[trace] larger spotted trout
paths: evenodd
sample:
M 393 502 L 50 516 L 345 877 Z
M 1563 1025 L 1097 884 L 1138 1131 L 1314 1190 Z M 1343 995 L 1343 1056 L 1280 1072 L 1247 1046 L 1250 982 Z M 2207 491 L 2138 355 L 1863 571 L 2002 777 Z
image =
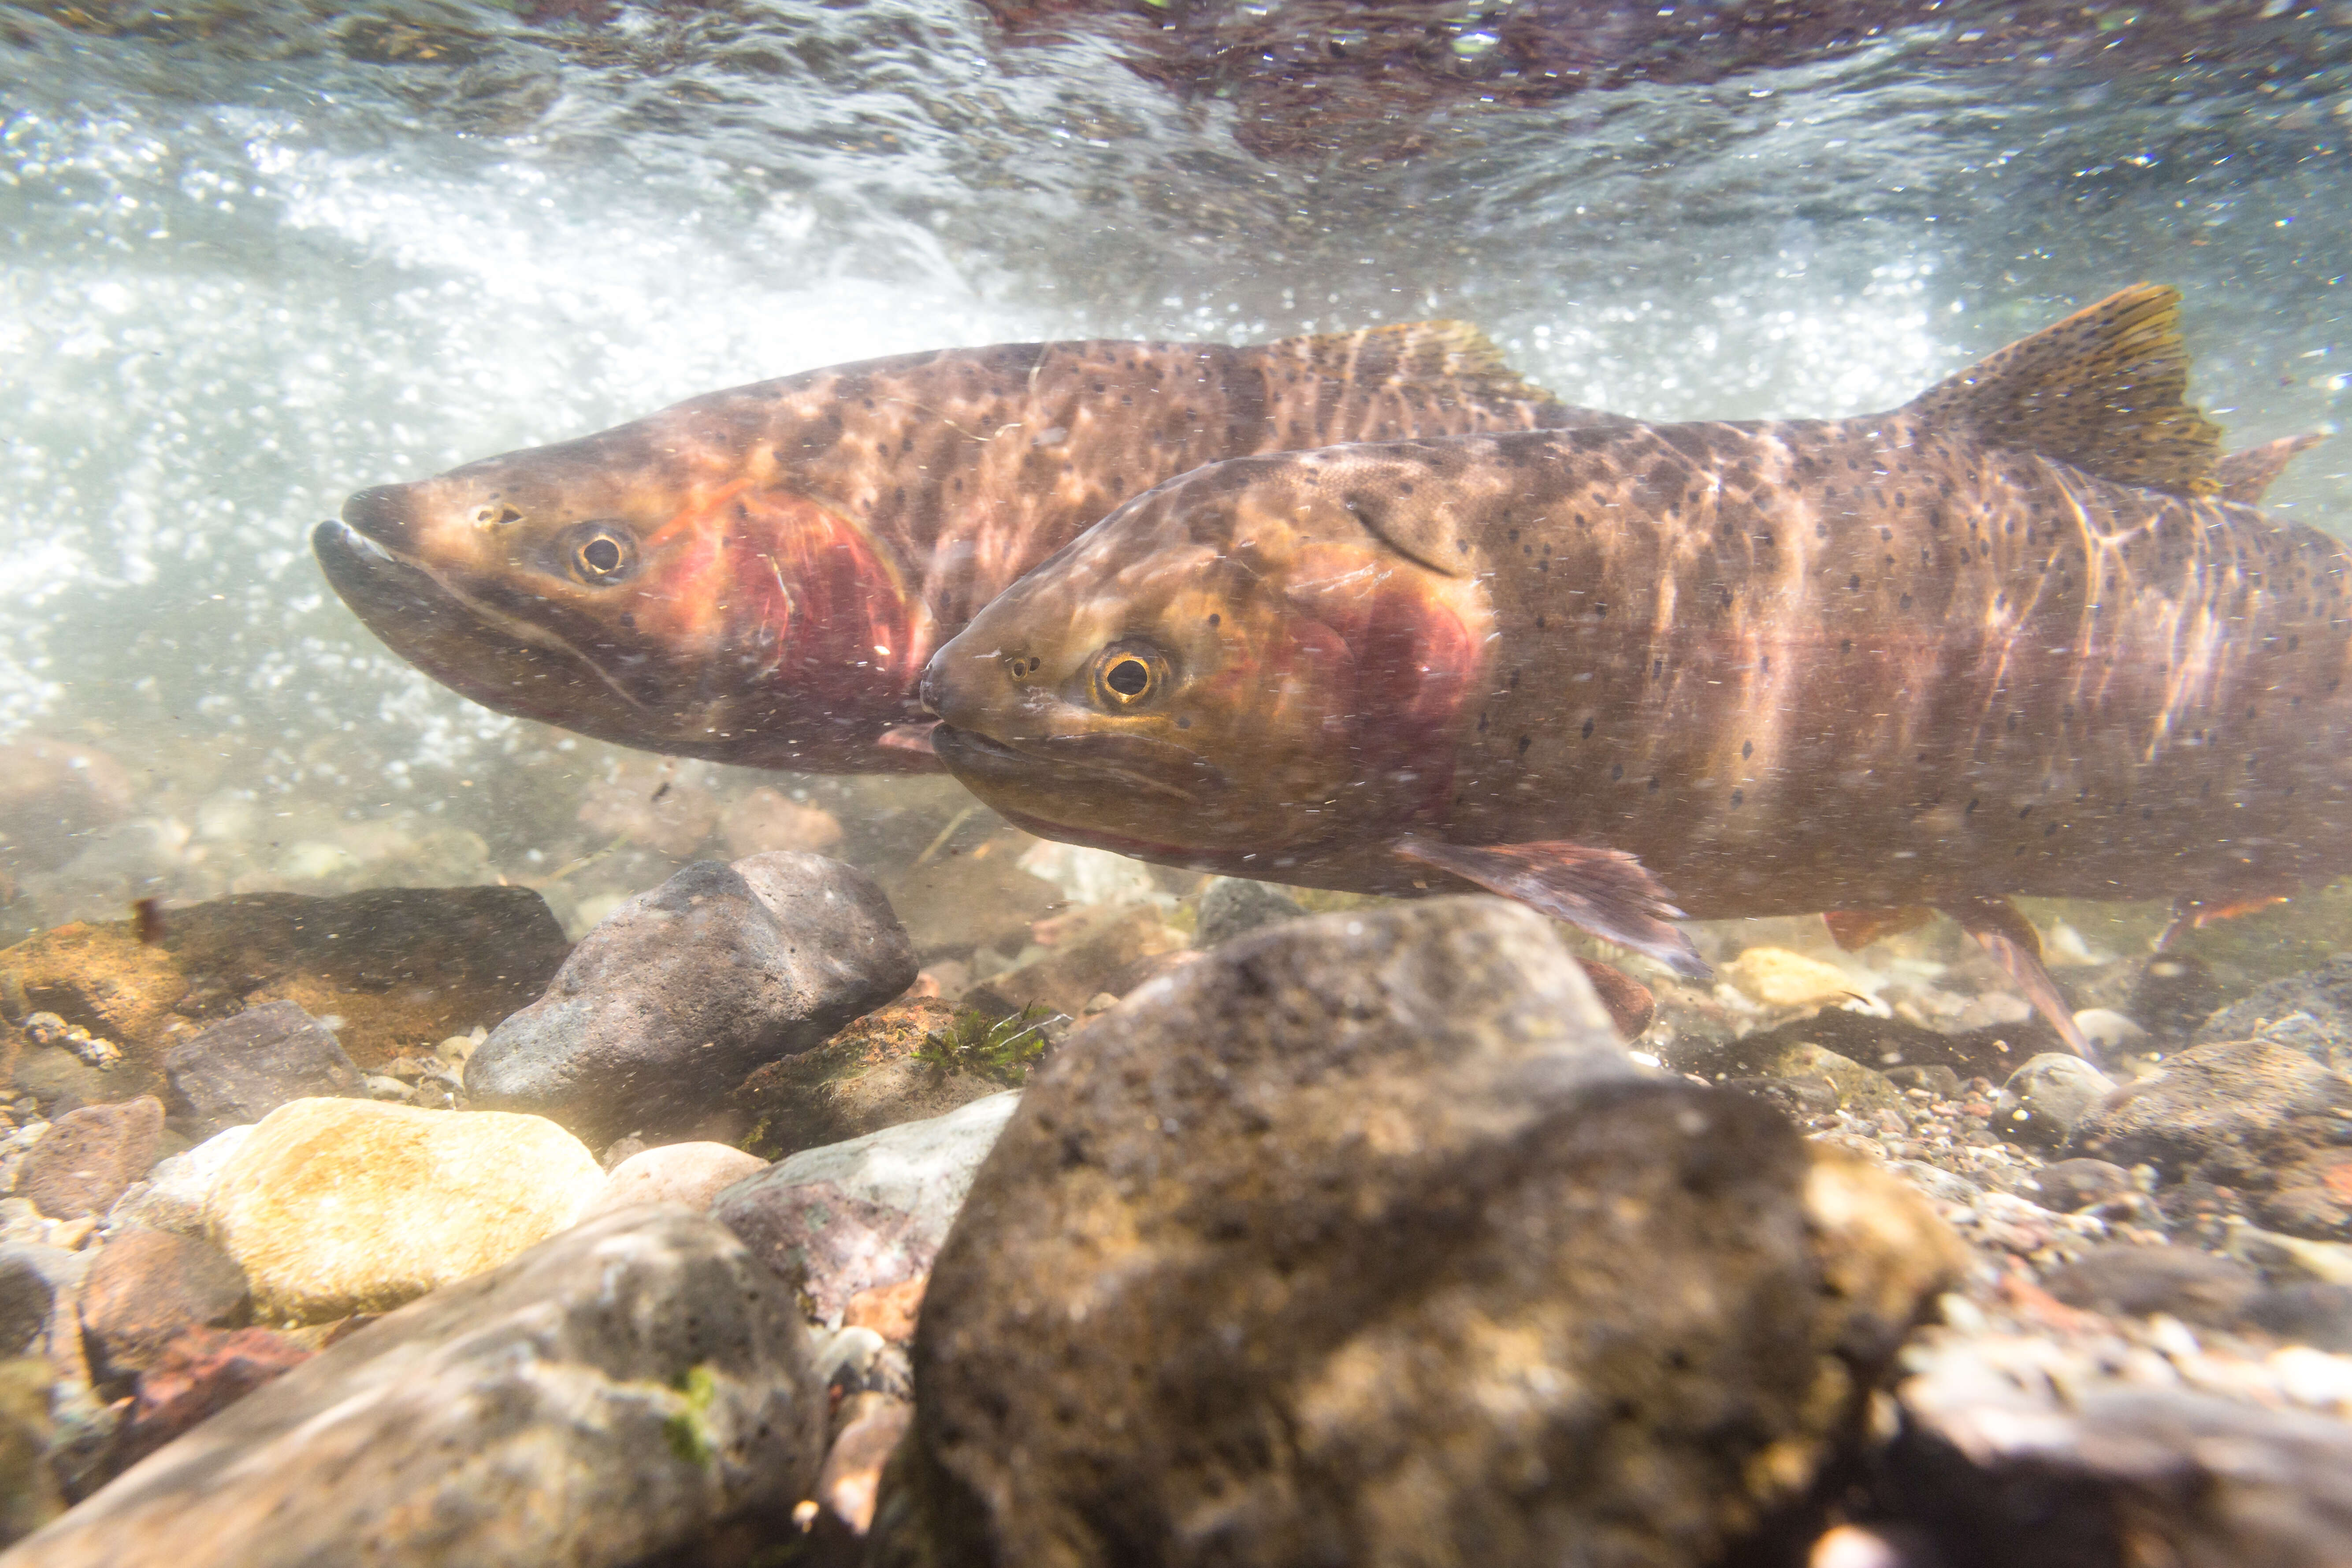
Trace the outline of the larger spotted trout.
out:
M 1520 379 L 1474 328 L 1439 321 L 1241 346 L 1070 341 L 945 351 L 833 367 L 698 397 L 600 434 L 469 463 L 436 478 L 361 491 L 312 535 L 316 555 L 340 595 L 385 644 L 437 679 L 483 705 L 649 751 L 805 772 L 893 772 L 933 767 L 913 689 L 930 651 L 998 591 L 1131 495 L 1210 460 L 1334 442 L 1559 426 L 1590 418 Z
M 1831 421 L 1658 424 L 1616 419 L 1578 429 L 1363 445 L 1223 462 L 1137 498 L 995 601 L 938 653 L 924 680 L 938 755 L 984 800 L 1029 830 L 1159 861 L 1297 884 L 1396 894 L 1485 887 L 1696 974 L 1705 968 L 1672 920 L 1835 911 L 1846 931 L 1916 905 L 1948 910 L 2000 957 L 2062 1034 L 2081 1044 L 2011 895 L 2183 899 L 2208 913 L 2273 898 L 2352 868 L 2347 552 L 2336 540 L 2251 505 L 2301 440 L 2221 458 L 2216 429 L 2188 404 L 2175 291 L 2139 285 L 2013 345 L 1887 415 Z

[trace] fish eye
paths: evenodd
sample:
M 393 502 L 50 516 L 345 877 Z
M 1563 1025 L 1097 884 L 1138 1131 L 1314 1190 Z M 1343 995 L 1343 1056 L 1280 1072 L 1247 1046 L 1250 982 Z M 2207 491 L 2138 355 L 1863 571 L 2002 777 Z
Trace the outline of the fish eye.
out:
M 605 585 L 626 578 L 636 565 L 637 552 L 634 535 L 624 526 L 606 521 L 583 523 L 567 531 L 563 546 L 565 564 L 571 574 L 580 581 L 592 585 Z
M 1114 710 L 1134 710 L 1155 697 L 1165 687 L 1168 672 L 1167 661 L 1157 649 L 1145 645 L 1120 642 L 1105 648 L 1095 658 L 1091 681 L 1097 704 Z

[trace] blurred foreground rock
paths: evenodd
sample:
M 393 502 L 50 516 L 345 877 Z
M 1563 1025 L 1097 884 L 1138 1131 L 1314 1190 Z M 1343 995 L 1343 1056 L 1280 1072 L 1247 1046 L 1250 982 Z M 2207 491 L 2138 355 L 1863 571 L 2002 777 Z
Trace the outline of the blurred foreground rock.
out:
M 208 1230 L 251 1280 L 257 1315 L 267 1321 L 324 1322 L 357 1312 L 381 1311 L 502 1263 L 572 1223 L 607 1180 L 589 1151 L 562 1129 L 541 1118 L 506 1113 L 439 1111 L 350 1100 L 313 1099 L 291 1102 L 266 1117 L 236 1149 L 212 1185 L 207 1199 Z
M 779 850 L 733 863 L 697 862 L 656 889 L 628 900 L 584 937 L 540 999 L 501 1022 L 467 1061 L 465 1085 L 476 1106 L 532 1111 L 559 1121 L 598 1147 L 635 1131 L 652 1137 L 687 1131 L 724 1105 L 728 1092 L 761 1064 L 814 1047 L 851 1019 L 906 990 L 917 974 L 914 951 L 879 889 L 861 871 L 820 857 Z
M 931 1279 L 916 1342 L 917 1417 L 876 1521 L 881 1563 L 1555 1563 L 1566 1544 L 1596 1563 L 1716 1562 L 1797 1500 L 1856 1434 L 1870 1384 L 1958 1260 L 1954 1241 L 1908 1189 L 1832 1152 L 1808 1149 L 1774 1112 L 1742 1097 L 1643 1077 L 1625 1055 L 1583 974 L 1538 916 L 1494 900 L 1444 899 L 1289 923 L 1227 944 L 1079 1032 L 1040 1072 L 982 1171 Z
M 175 1568 L 306 1568 L 351 1563 L 467 1564 L 467 1568 L 598 1568 L 690 1560 L 730 1543 L 735 1558 L 791 1535 L 790 1510 L 814 1485 L 825 1439 L 824 1403 L 790 1297 L 722 1226 L 684 1210 L 638 1208 L 574 1228 L 488 1274 L 439 1291 L 357 1331 L 145 1459 L 18 1548 L 9 1568 L 170 1563 Z
M 123 1060 L 113 1071 L 74 1077 L 80 1100 L 118 1100 L 165 1091 L 165 1051 L 195 1027 L 236 1015 L 249 1005 L 281 1000 L 298 1004 L 313 1017 L 335 1017 L 341 1046 L 362 1068 L 506 1016 L 541 993 L 567 951 L 561 929 L 537 893 L 523 888 L 380 889 L 333 898 L 261 892 L 163 910 L 159 940 L 141 942 L 136 921 L 74 922 L 0 952 L 0 1005 L 16 1024 L 35 1011 L 49 1012 L 122 1047 Z

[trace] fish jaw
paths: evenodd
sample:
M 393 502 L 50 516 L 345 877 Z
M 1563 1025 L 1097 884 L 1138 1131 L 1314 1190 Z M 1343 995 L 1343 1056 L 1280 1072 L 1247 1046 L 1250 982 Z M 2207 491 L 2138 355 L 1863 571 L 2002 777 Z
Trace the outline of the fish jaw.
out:
M 1444 810 L 1462 702 L 1483 668 L 1484 598 L 1475 575 L 1434 571 L 1382 540 L 1303 459 L 1283 455 L 1212 465 L 1136 499 L 998 597 L 935 655 L 924 676 L 923 700 L 941 721 L 931 739 L 940 760 L 993 807 L 1076 842 L 1151 846 L 1148 858 L 1191 865 L 1240 856 L 1318 856 L 1392 835 Z M 1128 698 L 1108 688 L 1122 667 L 1137 686 Z

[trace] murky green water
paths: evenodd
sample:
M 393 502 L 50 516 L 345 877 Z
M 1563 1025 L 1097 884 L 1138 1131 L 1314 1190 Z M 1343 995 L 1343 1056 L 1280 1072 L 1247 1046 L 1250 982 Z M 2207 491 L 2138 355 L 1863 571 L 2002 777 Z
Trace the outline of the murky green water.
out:
M 643 7 L 19 4 L 0 10 L 0 728 L 19 742 L 0 789 L 8 932 L 234 891 L 514 880 L 540 887 L 572 931 L 688 859 L 755 841 L 755 788 L 833 814 L 837 852 L 883 873 L 940 959 L 1003 934 L 955 929 L 963 909 L 1027 918 L 990 871 L 1029 853 L 944 780 L 804 779 L 655 760 L 486 711 L 439 689 L 376 644 L 324 586 L 303 540 L 352 490 L 613 424 L 697 392 L 851 359 L 957 343 L 1095 335 L 1245 340 L 1444 315 L 1476 321 L 1561 398 L 1648 417 L 1841 415 L 1892 405 L 1976 355 L 2142 276 L 2185 289 L 2199 397 L 2240 444 L 2337 426 L 2347 402 L 2352 16 L 2343 6 L 1853 8 L 1850 26 L 1778 25 L 1734 9 L 1702 26 L 1654 5 L 1412 5 L 1366 15 L 1327 5 L 650 5 Z M 2352 446 L 2309 454 L 2272 494 L 2277 511 L 2346 532 Z M 97 754 L 99 804 L 64 805 L 23 747 L 40 740 Z M 2255 970 L 2307 963 L 2309 939 L 2259 925 L 2237 940 Z M 2110 949 L 2146 938 L 2139 911 L 2087 938 Z

